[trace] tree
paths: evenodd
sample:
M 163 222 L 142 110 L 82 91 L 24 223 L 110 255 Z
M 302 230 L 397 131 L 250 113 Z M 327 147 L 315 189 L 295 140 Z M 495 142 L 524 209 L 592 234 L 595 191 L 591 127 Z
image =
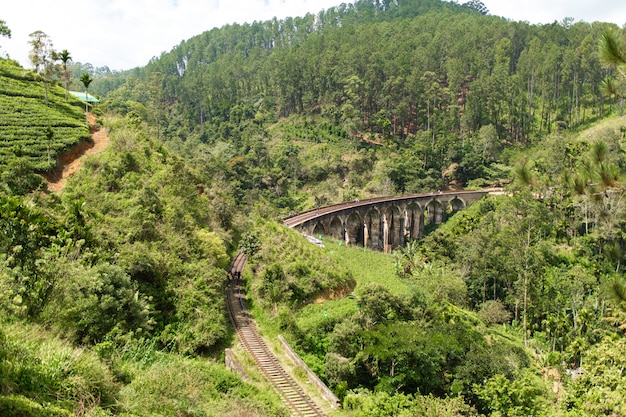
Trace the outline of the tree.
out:
M 91 83 L 94 79 L 87 73 L 83 73 L 80 78 L 80 80 L 83 84 L 85 88 L 85 101 L 86 105 L 85 109 L 87 115 L 88 111 L 88 88 Z
M 0 35 L 3 36 L 10 38 L 11 36 L 11 31 L 6 24 L 7 23 L 3 20 L 0 20 Z
M 488 14 L 490 12 L 489 11 L 482 1 L 478 0 L 471 0 L 467 2 L 462 4 L 462 7 L 468 8 L 479 12 L 484 15 Z
M 66 92 L 66 102 L 68 99 L 68 85 L 71 79 L 71 75 L 72 71 L 67 66 L 68 62 L 72 60 L 70 53 L 65 48 L 58 56 L 62 63 L 62 74 L 61 76 L 64 83 L 65 88 Z
M 41 75 L 43 80 L 45 93 L 45 103 L 48 104 L 48 81 L 52 74 L 54 66 L 54 62 L 57 60 L 58 56 L 53 47 L 51 39 L 43 31 L 36 31 L 29 35 L 31 39 L 29 42 L 32 47 L 29 58 L 37 73 Z
M 49 125 L 46 129 L 45 133 L 47 141 L 47 160 L 49 167 L 50 165 L 50 159 L 51 155 L 50 154 L 51 150 L 52 140 L 53 139 L 55 134 L 51 127 Z
M 11 38 L 11 31 L 6 24 L 7 23 L 3 20 L 0 20 L 0 36 L 5 36 L 3 37 Z
M 602 63 L 609 68 L 615 70 L 619 73 L 620 79 L 618 80 L 608 77 L 603 80 L 603 89 L 605 94 L 616 97 L 623 103 L 625 89 L 624 82 L 626 79 L 626 46 L 623 41 L 619 38 L 615 32 L 608 31 L 603 34 L 600 46 L 600 59 Z

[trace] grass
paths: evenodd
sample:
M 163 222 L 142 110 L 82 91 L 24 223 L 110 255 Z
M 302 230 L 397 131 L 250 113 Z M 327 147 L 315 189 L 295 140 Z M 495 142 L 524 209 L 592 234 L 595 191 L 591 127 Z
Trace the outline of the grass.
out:
M 72 415 L 111 416 L 163 416 L 182 415 L 200 417 L 233 415 L 231 410 L 241 410 L 242 414 L 234 415 L 267 416 L 281 415 L 282 406 L 277 396 L 264 385 L 246 382 L 220 364 L 200 357 L 192 358 L 160 351 L 154 343 L 128 339 L 126 343 L 121 338 L 117 343 L 103 342 L 92 349 L 75 347 L 42 327 L 22 322 L 0 324 L 0 415 L 10 417 L 26 416 L 39 417 L 68 417 Z
M 339 263 L 346 267 L 353 275 L 357 283 L 354 292 L 357 296 L 361 289 L 370 284 L 378 284 L 386 287 L 392 292 L 396 294 L 406 293 L 410 288 L 411 284 L 399 278 L 394 271 L 394 259 L 393 255 L 367 249 L 360 247 L 351 247 L 330 238 L 325 238 L 326 251 Z

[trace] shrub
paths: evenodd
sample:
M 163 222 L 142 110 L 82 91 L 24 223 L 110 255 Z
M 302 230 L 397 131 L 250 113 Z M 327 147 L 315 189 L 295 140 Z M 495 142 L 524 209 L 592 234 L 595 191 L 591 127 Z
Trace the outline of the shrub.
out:
M 4 396 L 0 395 L 0 414 L 4 417 L 72 417 L 74 414 L 66 410 L 53 405 L 43 406 L 25 397 L 18 395 L 14 395 Z
M 65 333 L 74 340 L 84 343 L 94 343 L 101 340 L 116 327 L 123 331 L 133 331 L 147 327 L 149 312 L 147 305 L 140 296 L 130 278 L 120 267 L 108 264 L 102 264 L 91 267 L 72 264 L 68 265 L 61 264 L 59 273 L 63 275 L 55 291 L 54 296 L 42 315 L 45 320 L 51 323 L 59 324 Z
M 479 313 L 478 311 L 478 316 L 484 323 L 488 325 L 506 323 L 511 319 L 511 313 L 507 311 L 504 305 L 501 301 L 497 300 L 489 300 L 482 304 Z

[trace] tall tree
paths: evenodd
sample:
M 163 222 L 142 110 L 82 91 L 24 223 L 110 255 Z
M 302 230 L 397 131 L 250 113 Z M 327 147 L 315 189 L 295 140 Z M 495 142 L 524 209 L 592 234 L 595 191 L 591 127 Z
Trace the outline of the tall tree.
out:
M 89 95 L 88 94 L 88 90 L 89 86 L 93 80 L 89 74 L 87 73 L 83 73 L 80 78 L 80 80 L 84 86 L 85 88 L 85 101 L 86 107 L 85 105 L 86 116 L 88 112 L 88 99 Z
M 62 63 L 62 72 L 61 76 L 63 81 L 66 92 L 66 102 L 68 99 L 68 85 L 71 79 L 71 75 L 72 71 L 68 67 L 67 65 L 69 61 L 72 61 L 72 58 L 69 52 L 65 48 L 58 56 Z
M 45 101 L 48 105 L 48 81 L 52 74 L 55 60 L 57 60 L 58 56 L 53 47 L 52 42 L 48 35 L 41 31 L 35 31 L 29 35 L 31 39 L 29 42 L 32 47 L 29 58 L 37 73 L 41 75 L 43 80 L 45 93 Z
M 0 36 L 5 36 L 3 37 L 11 38 L 11 31 L 4 20 L 0 20 Z

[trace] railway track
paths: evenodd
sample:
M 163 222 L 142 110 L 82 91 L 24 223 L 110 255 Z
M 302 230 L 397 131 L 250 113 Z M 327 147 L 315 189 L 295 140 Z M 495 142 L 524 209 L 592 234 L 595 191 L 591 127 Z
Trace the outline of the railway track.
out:
M 265 343 L 258 333 L 254 322 L 250 317 L 245 307 L 244 298 L 242 291 L 241 275 L 246 263 L 246 256 L 240 252 L 231 263 L 230 270 L 231 279 L 227 291 L 227 301 L 230 317 L 239 339 L 243 345 L 250 354 L 259 368 L 275 389 L 286 406 L 291 409 L 293 416 L 308 417 L 327 417 L 324 413 L 318 408 L 293 379 L 289 376 Z

